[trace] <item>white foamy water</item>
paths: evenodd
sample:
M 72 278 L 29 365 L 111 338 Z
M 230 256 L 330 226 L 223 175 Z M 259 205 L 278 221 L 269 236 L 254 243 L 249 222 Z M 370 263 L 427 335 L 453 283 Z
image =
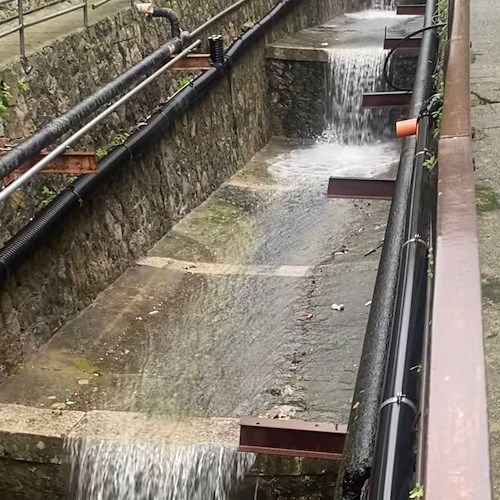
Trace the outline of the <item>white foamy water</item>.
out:
M 327 81 L 326 124 L 322 139 L 328 142 L 332 142 L 348 144 L 361 144 L 371 142 L 382 137 L 387 126 L 387 111 L 382 108 L 366 109 L 362 107 L 363 92 L 370 92 L 383 90 L 384 86 L 383 75 L 383 67 L 385 59 L 386 51 L 378 48 L 369 48 L 365 49 L 353 49 L 329 51 Z
M 322 189 L 330 176 L 375 177 L 388 173 L 391 168 L 391 163 L 398 160 L 399 150 L 398 142 L 375 142 L 367 144 L 356 145 L 340 144 L 319 141 L 309 146 L 304 146 L 280 155 L 269 164 L 269 172 L 291 188 L 299 184 L 316 186 L 317 189 Z
M 239 483 L 255 461 L 255 455 L 239 453 L 233 447 L 211 444 L 170 445 L 139 442 L 98 441 L 82 439 L 68 441 L 66 446 L 71 462 L 71 498 L 77 500 L 226 500 L 235 485 Z

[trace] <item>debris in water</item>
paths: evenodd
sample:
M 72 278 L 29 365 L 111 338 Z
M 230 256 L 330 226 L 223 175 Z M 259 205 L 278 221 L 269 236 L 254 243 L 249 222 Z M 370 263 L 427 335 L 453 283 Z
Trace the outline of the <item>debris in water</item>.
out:
M 370 301 L 369 301 L 365 303 L 365 307 L 367 307 L 371 305 L 372 303 L 371 299 Z
M 151 315 L 149 316 L 157 314 L 160 312 L 157 310 L 153 310 L 147 314 Z
M 374 253 L 383 246 L 383 242 L 382 241 L 379 245 L 365 253 L 364 256 L 365 257 L 370 255 Z
M 49 407 L 55 410 L 65 410 L 66 408 L 66 404 L 64 403 L 54 403 Z
M 352 407 L 353 411 L 354 410 L 360 406 L 360 402 L 359 401 L 355 403 Z
M 343 311 L 344 309 L 344 304 L 338 304 L 334 303 L 333 305 L 332 303 L 332 309 L 338 311 Z
M 313 314 L 308 314 L 306 318 L 308 320 L 312 319 L 313 318 Z
M 292 395 L 294 392 L 293 388 L 289 385 L 287 385 L 283 388 L 282 393 L 285 395 Z
M 47 399 L 51 400 L 55 400 L 56 398 L 56 396 L 47 396 L 49 397 Z
M 80 379 L 82 380 L 78 380 L 78 384 L 83 386 L 84 385 L 89 385 L 89 383 L 90 383 L 88 379 Z
M 281 405 L 272 409 L 265 414 L 265 418 L 274 419 L 289 419 L 295 417 L 298 408 L 290 405 Z

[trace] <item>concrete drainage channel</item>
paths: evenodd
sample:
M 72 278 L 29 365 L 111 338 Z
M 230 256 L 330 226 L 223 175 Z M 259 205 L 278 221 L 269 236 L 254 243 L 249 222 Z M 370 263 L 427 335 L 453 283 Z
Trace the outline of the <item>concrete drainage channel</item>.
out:
M 33 360 L 0 387 L 1 451 L 0 469 L 2 498 L 56 499 L 69 497 L 78 499 L 145 498 L 188 500 L 219 499 L 332 498 L 338 466 L 337 462 L 238 453 L 239 417 L 247 415 L 346 424 L 353 404 L 352 397 L 389 206 L 387 201 L 330 200 L 325 197 L 329 176 L 393 179 L 400 148 L 391 136 L 396 111 L 362 109 L 362 93 L 383 90 L 383 26 L 409 32 L 414 20 L 397 18 L 389 12 L 371 11 L 333 20 L 329 25 L 302 32 L 266 48 L 277 130 L 288 138 L 274 139 L 205 202 L 189 214 L 78 317 L 63 327 L 40 351 Z

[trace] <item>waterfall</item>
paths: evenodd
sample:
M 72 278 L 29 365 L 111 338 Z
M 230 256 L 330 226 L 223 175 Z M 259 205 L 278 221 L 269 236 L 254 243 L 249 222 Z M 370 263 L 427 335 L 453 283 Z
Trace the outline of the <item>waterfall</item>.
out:
M 386 52 L 381 49 L 354 49 L 333 51 L 329 52 L 326 83 L 327 87 L 327 97 L 325 119 L 325 129 L 322 138 L 328 142 L 335 142 L 347 144 L 363 144 L 383 137 L 388 125 L 388 111 L 381 108 L 373 109 L 362 109 L 362 102 L 363 92 L 378 91 L 384 89 L 383 68 Z
M 255 457 L 251 454 L 238 453 L 236 449 L 229 446 L 210 444 L 193 444 L 179 445 L 82 439 L 68 440 L 66 447 L 70 458 L 71 470 L 71 498 L 77 500 L 226 500 L 235 486 L 253 464 Z

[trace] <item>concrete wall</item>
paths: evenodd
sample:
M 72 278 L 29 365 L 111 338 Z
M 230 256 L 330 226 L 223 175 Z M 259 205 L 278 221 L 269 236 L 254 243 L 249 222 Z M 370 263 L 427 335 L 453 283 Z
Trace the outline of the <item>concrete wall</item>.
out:
M 87 305 L 131 264 L 148 250 L 175 222 L 203 200 L 265 144 L 270 137 L 272 128 L 264 47 L 267 40 L 262 40 L 248 51 L 230 75 L 209 92 L 197 105 L 182 116 L 164 136 L 96 192 L 92 200 L 74 212 L 21 269 L 11 277 L 0 298 L 0 377 L 4 377 L 23 362 L 63 324 Z M 149 31 L 128 11 L 43 50 L 29 59 L 34 70 L 26 77 L 31 89 L 27 92 L 16 91 L 13 102 L 12 119 L 6 127 L 10 137 L 23 136 L 70 106 L 156 47 L 164 37 Z M 345 2 L 341 0 L 304 0 L 266 36 L 268 41 L 325 21 L 341 11 Z M 102 129 L 88 139 L 87 145 L 96 145 L 100 134 L 123 130 L 138 118 L 142 118 L 176 87 L 172 78 L 168 84 L 160 82 L 130 106 L 125 108 Z M 41 202 L 35 196 L 49 179 L 43 178 L 13 199 L 2 215 L 4 231 L 3 240 L 30 217 Z M 244 9 L 221 22 L 227 40 L 236 35 L 246 22 L 260 18 L 274 6 L 275 0 L 249 0 Z M 179 3 L 181 12 L 189 2 L 189 15 L 183 25 L 190 28 L 233 1 L 220 0 L 209 3 L 191 0 Z M 14 83 L 22 73 L 19 66 L 3 71 L 1 78 Z

